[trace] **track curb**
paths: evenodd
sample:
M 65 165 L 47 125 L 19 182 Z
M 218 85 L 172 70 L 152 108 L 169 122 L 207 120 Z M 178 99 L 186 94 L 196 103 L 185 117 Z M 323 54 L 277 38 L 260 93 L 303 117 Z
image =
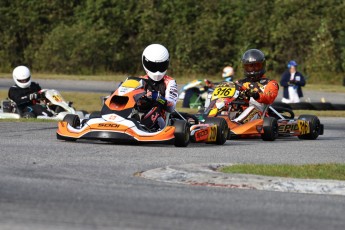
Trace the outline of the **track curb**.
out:
M 340 195 L 345 196 L 345 181 L 313 179 L 300 179 L 264 176 L 245 174 L 230 174 L 218 172 L 217 169 L 224 166 L 230 166 L 235 164 L 215 164 L 191 164 L 176 166 L 169 166 L 153 169 L 138 173 L 136 175 L 144 178 L 162 182 L 199 186 L 218 187 L 228 188 L 247 189 L 284 192 L 303 193 L 313 194 L 336 195 Z

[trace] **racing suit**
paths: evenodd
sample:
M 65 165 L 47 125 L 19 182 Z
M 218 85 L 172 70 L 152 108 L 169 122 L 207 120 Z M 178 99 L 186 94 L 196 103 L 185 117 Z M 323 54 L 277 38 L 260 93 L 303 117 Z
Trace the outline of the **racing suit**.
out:
M 27 112 L 31 112 L 36 116 L 40 115 L 51 116 L 54 115 L 44 107 L 42 105 L 38 104 L 37 103 L 36 99 L 30 99 L 30 95 L 33 94 L 38 93 L 41 89 L 40 85 L 38 83 L 32 82 L 30 86 L 27 88 L 21 88 L 16 85 L 10 87 L 8 94 L 8 97 L 16 103 L 18 109 L 20 114 Z
M 279 88 L 277 81 L 268 79 L 264 76 L 257 82 L 251 82 L 249 78 L 242 79 L 236 82 L 237 84 L 241 85 L 243 90 L 250 91 L 252 95 L 249 100 L 249 106 L 233 121 L 240 123 L 245 123 L 252 120 L 257 119 L 260 115 L 266 108 L 269 105 L 273 103 L 276 98 L 278 94 Z
M 146 92 L 146 97 L 152 98 L 151 106 L 150 110 L 145 112 L 140 121 L 145 125 L 150 128 L 154 127 L 157 123 L 160 129 L 163 129 L 165 126 L 165 120 L 164 122 L 165 115 L 165 111 L 172 113 L 175 109 L 178 97 L 178 93 L 176 81 L 172 78 L 166 75 L 159 81 L 154 81 L 146 75 L 141 77 L 142 78 L 146 79 L 145 89 L 147 93 Z M 139 106 L 143 102 L 139 100 L 138 102 Z

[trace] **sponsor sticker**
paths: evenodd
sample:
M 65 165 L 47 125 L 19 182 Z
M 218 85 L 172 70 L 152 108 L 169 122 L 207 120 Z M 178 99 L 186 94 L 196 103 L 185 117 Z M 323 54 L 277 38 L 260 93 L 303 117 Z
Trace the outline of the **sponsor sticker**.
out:
M 297 121 L 298 123 L 298 127 L 301 135 L 307 134 L 310 133 L 310 129 L 309 122 L 304 120 L 299 120 Z
M 215 142 L 217 138 L 217 126 L 215 125 L 211 127 L 210 128 L 210 135 L 209 133 L 207 141 L 210 142 Z

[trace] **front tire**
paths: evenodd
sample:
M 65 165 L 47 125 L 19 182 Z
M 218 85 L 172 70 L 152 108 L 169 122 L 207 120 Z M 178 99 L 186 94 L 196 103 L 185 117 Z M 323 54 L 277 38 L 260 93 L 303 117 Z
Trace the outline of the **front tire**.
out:
M 187 122 L 183 120 L 178 120 L 174 121 L 174 126 L 175 128 L 174 137 L 175 135 L 174 145 L 177 147 L 187 147 L 190 141 L 190 129 Z
M 63 121 L 67 122 L 68 124 L 74 128 L 76 128 L 80 126 L 80 120 L 78 116 L 79 115 L 72 114 L 68 114 L 64 117 Z
M 264 133 L 262 134 L 261 135 L 262 140 L 267 141 L 274 141 L 278 136 L 278 123 L 276 118 L 272 117 L 264 117 L 263 129 Z
M 228 137 L 229 131 L 228 125 L 224 118 L 216 117 L 208 117 L 205 119 L 205 123 L 208 124 L 213 124 L 217 125 L 217 134 L 215 144 L 219 145 L 223 145 L 226 141 Z

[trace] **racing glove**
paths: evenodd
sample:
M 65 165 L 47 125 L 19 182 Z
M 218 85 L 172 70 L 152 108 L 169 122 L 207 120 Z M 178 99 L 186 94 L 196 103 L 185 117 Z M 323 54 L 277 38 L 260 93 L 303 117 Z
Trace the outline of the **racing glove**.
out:
M 249 99 L 251 97 L 255 99 L 255 100 L 259 99 L 260 96 L 258 91 L 250 90 L 249 89 L 246 93 L 246 95 Z
M 38 99 L 36 98 L 38 97 L 37 93 L 33 93 L 29 95 L 29 99 L 32 100 Z
M 157 104 L 160 108 L 164 109 L 166 107 L 167 101 L 163 96 L 159 95 L 159 92 L 155 91 L 152 91 L 152 100 L 156 102 L 156 106 Z
M 161 97 L 157 98 L 156 103 L 157 101 L 157 104 L 159 107 L 164 109 L 166 107 L 167 103 L 167 101 L 164 97 L 160 96 Z

